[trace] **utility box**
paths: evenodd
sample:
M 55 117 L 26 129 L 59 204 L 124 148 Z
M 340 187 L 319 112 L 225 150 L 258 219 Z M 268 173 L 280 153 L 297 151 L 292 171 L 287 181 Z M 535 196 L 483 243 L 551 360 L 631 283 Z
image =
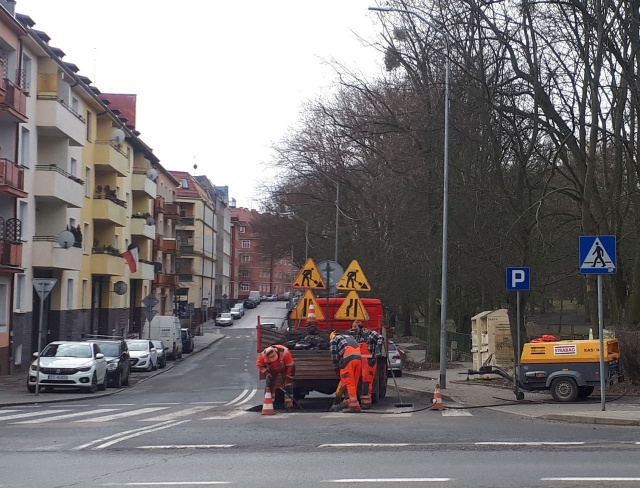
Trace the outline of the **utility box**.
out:
M 471 330 L 473 363 L 474 369 L 479 370 L 485 363 L 499 367 L 504 370 L 513 370 L 514 366 L 514 353 L 511 336 L 510 324 L 507 309 L 500 309 L 493 311 L 484 311 L 471 318 Z M 486 379 L 498 377 L 495 375 L 486 375 Z

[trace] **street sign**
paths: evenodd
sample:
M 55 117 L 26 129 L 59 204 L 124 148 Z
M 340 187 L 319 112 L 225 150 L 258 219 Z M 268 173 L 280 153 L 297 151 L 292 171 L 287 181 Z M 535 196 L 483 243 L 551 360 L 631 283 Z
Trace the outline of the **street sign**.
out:
M 616 236 L 580 236 L 579 243 L 580 272 L 583 274 L 615 274 L 617 266 L 616 259 Z
M 337 289 L 344 290 L 369 291 L 371 290 L 370 285 L 359 264 L 356 260 L 353 260 L 345 272 L 337 285 Z
M 360 320 L 368 320 L 369 316 L 356 291 L 351 291 L 347 296 L 335 315 L 335 319 Z
M 308 319 L 310 311 L 311 310 L 317 320 L 324 320 L 325 316 L 316 298 L 311 290 L 307 290 L 305 294 L 291 313 L 290 318 L 295 319 Z
M 326 289 L 326 284 L 315 263 L 312 258 L 309 258 L 297 276 L 292 285 L 293 288 L 302 289 Z
M 153 294 L 149 294 L 149 295 L 145 297 L 142 301 L 143 304 L 147 307 L 153 308 L 153 307 L 159 303 L 159 302 Z
M 530 267 L 508 267 L 506 273 L 506 289 L 508 290 L 523 291 L 530 290 Z
M 52 289 L 55 285 L 57 283 L 57 279 L 53 278 L 33 278 L 32 281 L 34 287 L 41 301 L 44 301 L 48 296 Z
M 158 312 L 149 307 L 148 307 L 144 309 L 144 312 L 145 316 L 149 322 L 152 322 L 153 318 L 157 315 Z

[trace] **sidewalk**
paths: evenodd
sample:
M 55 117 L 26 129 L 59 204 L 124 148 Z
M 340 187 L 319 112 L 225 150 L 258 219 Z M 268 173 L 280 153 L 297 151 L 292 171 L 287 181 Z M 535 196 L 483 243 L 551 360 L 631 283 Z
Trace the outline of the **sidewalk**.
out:
M 473 409 L 488 408 L 515 415 L 550 420 L 591 424 L 602 424 L 626 426 L 640 426 L 640 397 L 626 397 L 607 399 L 606 410 L 601 411 L 600 396 L 596 393 L 587 401 L 570 404 L 554 402 L 548 393 L 525 392 L 525 400 L 516 402 L 513 391 L 486 380 L 467 378 L 466 371 L 472 367 L 471 362 L 452 362 L 447 365 L 446 378 L 446 388 L 441 390 L 444 404 L 447 409 Z M 91 394 L 80 392 L 44 392 L 37 395 L 28 393 L 26 386 L 26 372 L 7 376 L 0 376 L 0 407 L 70 401 L 86 398 L 96 398 L 111 395 L 121 390 L 113 388 Z M 395 379 L 401 394 L 417 394 L 432 398 L 435 387 L 439 382 L 439 370 L 413 371 L 405 370 L 400 378 Z M 205 349 L 225 337 L 223 332 L 207 322 L 203 336 L 194 336 L 194 351 L 178 361 L 169 361 L 164 369 L 146 373 L 133 373 L 131 387 L 143 382 L 152 377 L 169 370 L 192 355 Z M 424 351 L 408 349 L 411 344 L 404 344 L 400 341 L 396 341 L 397 345 L 404 348 L 412 361 L 417 363 L 424 355 Z M 394 382 L 390 377 L 388 384 L 387 396 L 392 397 L 396 394 Z

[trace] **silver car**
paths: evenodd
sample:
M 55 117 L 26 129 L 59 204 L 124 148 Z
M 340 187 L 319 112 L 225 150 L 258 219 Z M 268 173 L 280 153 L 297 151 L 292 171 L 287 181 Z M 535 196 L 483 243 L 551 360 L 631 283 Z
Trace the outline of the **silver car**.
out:
M 216 318 L 216 322 L 215 322 L 217 326 L 229 326 L 233 325 L 234 321 L 234 319 L 231 313 L 222 313 Z
M 400 351 L 393 341 L 389 341 L 388 354 L 389 361 L 388 370 L 388 377 L 392 374 L 396 377 L 401 377 L 404 365 L 405 358 L 401 350 Z

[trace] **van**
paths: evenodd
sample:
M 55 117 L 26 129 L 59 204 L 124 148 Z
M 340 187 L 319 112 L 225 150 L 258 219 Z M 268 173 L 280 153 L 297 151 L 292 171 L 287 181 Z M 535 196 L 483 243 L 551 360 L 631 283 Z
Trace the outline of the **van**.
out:
M 152 340 L 161 340 L 167 349 L 167 357 L 174 360 L 182 357 L 183 351 L 181 333 L 181 327 L 179 318 L 175 316 L 162 316 L 156 315 L 152 320 L 149 329 L 149 322 L 145 321 L 142 333 L 142 338 Z
M 261 303 L 261 296 L 259 291 L 251 291 L 250 290 L 248 299 L 256 303 L 256 305 Z

